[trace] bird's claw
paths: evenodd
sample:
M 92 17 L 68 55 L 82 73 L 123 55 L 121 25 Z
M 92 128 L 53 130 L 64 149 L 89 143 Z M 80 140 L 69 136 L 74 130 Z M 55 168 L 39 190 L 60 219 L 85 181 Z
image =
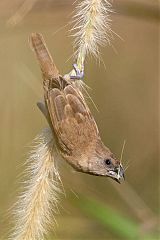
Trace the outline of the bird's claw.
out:
M 83 79 L 84 75 L 84 67 L 83 65 L 82 70 L 79 69 L 76 63 L 72 65 L 74 66 L 73 67 L 76 73 L 76 75 L 72 75 L 71 74 L 70 79 L 76 80 L 79 80 Z

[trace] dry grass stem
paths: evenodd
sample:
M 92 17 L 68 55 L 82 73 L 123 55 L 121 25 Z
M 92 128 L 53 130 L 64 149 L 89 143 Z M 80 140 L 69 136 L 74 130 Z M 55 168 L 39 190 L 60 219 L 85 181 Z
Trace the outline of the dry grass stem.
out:
M 17 25 L 20 21 L 21 22 L 24 17 L 29 13 L 35 4 L 38 0 L 25 0 L 22 5 L 21 5 L 13 16 L 11 16 L 7 22 L 7 25 L 9 26 L 13 26 Z
M 18 240 L 42 240 L 49 226 L 52 223 L 51 220 L 53 212 L 57 212 L 58 194 L 60 192 L 59 183 L 60 178 L 56 168 L 55 163 L 53 156 L 53 143 L 52 134 L 50 130 L 44 130 L 36 139 L 37 144 L 34 149 L 31 153 L 29 158 L 27 162 L 28 167 L 26 173 L 28 180 L 23 184 L 25 185 L 24 190 L 16 204 L 16 207 L 14 211 L 15 219 L 15 229 L 12 235 L 11 239 Z

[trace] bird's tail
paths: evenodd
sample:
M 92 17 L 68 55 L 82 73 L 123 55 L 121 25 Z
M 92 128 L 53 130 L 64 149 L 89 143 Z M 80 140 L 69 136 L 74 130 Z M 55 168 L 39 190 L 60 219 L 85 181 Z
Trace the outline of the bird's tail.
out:
M 48 50 L 42 35 L 38 33 L 32 33 L 30 37 L 31 48 L 33 49 L 35 53 L 41 68 L 43 74 L 44 80 L 47 79 L 55 79 L 59 78 L 59 72 L 55 64 L 54 63 L 52 58 Z

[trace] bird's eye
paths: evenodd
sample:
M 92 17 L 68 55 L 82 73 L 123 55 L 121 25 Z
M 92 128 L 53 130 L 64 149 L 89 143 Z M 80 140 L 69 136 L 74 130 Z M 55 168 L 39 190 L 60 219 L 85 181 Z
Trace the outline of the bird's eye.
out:
M 106 165 L 110 165 L 111 164 L 111 160 L 110 159 L 106 159 L 105 161 Z

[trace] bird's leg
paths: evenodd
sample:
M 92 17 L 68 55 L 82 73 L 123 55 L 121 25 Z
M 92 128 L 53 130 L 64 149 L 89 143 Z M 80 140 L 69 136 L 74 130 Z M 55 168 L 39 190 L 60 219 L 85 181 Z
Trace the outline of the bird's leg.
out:
M 76 74 L 77 75 L 72 75 L 71 73 L 70 78 L 70 79 L 77 80 L 82 80 L 84 77 L 84 65 L 83 65 L 81 70 L 79 69 L 76 63 L 74 64 L 73 65 L 74 70 Z

